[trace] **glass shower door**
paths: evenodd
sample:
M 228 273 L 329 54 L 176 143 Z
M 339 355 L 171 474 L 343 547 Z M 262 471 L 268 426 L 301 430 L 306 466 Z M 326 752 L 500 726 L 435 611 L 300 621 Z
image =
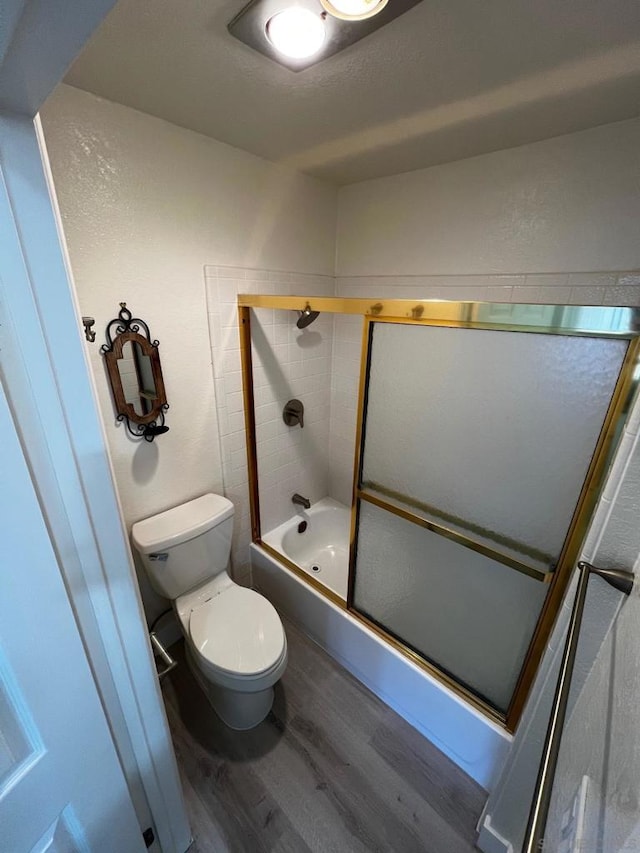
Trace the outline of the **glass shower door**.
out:
M 370 325 L 367 379 L 364 397 L 360 463 L 357 486 L 357 525 L 353 549 L 349 606 L 417 656 L 499 718 L 506 719 L 555 570 L 559 564 L 627 352 L 628 340 L 608 337 L 431 325 L 399 321 L 371 320 Z

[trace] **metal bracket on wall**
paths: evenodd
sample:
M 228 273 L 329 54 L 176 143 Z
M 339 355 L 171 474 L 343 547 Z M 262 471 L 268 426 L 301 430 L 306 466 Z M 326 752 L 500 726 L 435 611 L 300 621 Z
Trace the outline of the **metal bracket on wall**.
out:
M 608 569 L 595 567 L 591 564 L 581 560 L 578 564 L 578 569 L 583 572 L 587 571 L 592 574 L 596 574 L 603 579 L 614 588 L 628 596 L 632 591 L 635 577 L 633 573 L 625 570 L 617 569 Z

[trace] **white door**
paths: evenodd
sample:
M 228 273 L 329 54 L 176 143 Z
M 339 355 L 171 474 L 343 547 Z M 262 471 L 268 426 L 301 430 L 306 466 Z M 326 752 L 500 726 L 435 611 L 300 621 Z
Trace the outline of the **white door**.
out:
M 0 383 L 0 853 L 133 853 L 146 849 L 69 602 L 59 569 L 35 494 L 3 388 Z

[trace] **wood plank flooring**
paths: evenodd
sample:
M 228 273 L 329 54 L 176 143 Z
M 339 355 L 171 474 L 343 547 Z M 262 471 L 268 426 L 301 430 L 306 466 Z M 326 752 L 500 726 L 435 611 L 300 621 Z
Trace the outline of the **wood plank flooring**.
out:
M 289 645 L 289 663 L 282 681 L 277 685 L 274 706 L 268 718 L 252 732 L 233 732 L 220 722 L 191 675 L 184 660 L 182 644 L 172 649 L 181 662 L 162 684 L 194 838 L 190 853 L 267 853 L 349 853 L 353 851 L 391 851 L 399 853 L 464 853 L 475 850 L 475 827 L 487 793 L 288 621 L 284 623 Z

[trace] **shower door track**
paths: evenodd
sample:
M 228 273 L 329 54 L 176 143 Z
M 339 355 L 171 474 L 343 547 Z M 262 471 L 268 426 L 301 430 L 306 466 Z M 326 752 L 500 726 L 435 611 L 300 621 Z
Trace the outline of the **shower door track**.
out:
M 615 448 L 616 429 L 626 416 L 639 381 L 638 366 L 640 347 L 640 310 L 635 308 L 597 307 L 589 310 L 588 321 L 579 322 L 582 306 L 554 306 L 404 299 L 378 299 L 240 294 L 238 304 L 252 540 L 305 582 L 343 609 L 413 662 L 432 675 L 491 719 L 513 732 L 519 720 L 562 602 Z M 624 339 L 630 341 L 556 567 L 546 570 L 505 554 L 465 532 L 421 515 L 408 498 L 392 493 L 386 495 L 361 481 L 362 449 L 372 327 L 377 322 Z M 262 540 L 261 536 L 251 342 L 251 308 L 302 311 L 309 309 L 325 313 L 358 315 L 363 318 L 363 325 L 352 499 L 348 595 L 345 601 Z M 500 562 L 550 586 L 508 708 L 504 713 L 441 667 L 427 659 L 384 627 L 360 612 L 354 607 L 355 556 L 358 509 L 362 499 Z M 512 317 L 507 321 L 491 322 L 483 316 L 489 307 Z M 552 325 L 540 325 L 536 317 L 549 308 L 553 315 Z M 404 506 L 396 505 L 401 497 Z

